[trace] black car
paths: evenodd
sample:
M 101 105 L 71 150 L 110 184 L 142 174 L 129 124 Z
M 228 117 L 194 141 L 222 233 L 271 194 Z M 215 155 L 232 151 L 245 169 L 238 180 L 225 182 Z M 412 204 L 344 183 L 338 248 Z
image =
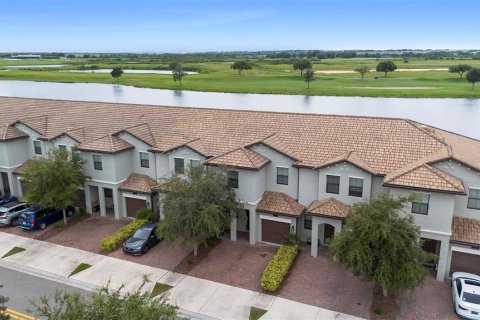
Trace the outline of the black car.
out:
M 156 235 L 157 222 L 150 222 L 143 225 L 136 230 L 132 237 L 126 240 L 123 245 L 123 252 L 134 255 L 139 255 L 143 254 L 147 252 L 156 244 L 161 240 Z

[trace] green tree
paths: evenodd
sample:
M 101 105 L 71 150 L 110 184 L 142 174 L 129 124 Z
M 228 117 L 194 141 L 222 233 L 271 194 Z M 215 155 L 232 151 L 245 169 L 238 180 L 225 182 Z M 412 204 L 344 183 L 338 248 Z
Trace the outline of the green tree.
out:
M 307 69 L 303 75 L 304 80 L 307 84 L 307 88 L 309 89 L 310 83 L 311 82 L 315 80 L 315 74 L 313 70 L 311 69 Z
M 392 72 L 396 70 L 397 68 L 397 66 L 391 61 L 383 61 L 379 63 L 378 64 L 376 67 L 376 71 L 379 72 L 383 72 L 386 79 L 388 72 Z
M 475 83 L 480 81 L 480 69 L 478 68 L 474 68 L 470 70 L 469 70 L 466 75 L 466 80 L 471 83 L 472 83 L 472 90 L 474 87 Z
M 371 281 L 382 287 L 383 296 L 387 296 L 389 291 L 399 291 L 413 288 L 424 280 L 427 272 L 423 264 L 429 261 L 436 260 L 436 256 L 423 250 L 420 238 L 420 229 L 414 224 L 412 215 L 402 216 L 398 213 L 413 198 L 393 198 L 386 193 L 371 201 L 358 203 L 354 205 L 345 225 L 340 234 L 334 237 L 330 246 L 330 253 L 333 258 L 354 271 L 360 273 L 364 280 Z
M 239 75 L 240 75 L 243 70 L 249 70 L 253 69 L 253 66 L 246 60 L 239 60 L 241 61 L 237 61 L 232 64 L 231 68 L 238 71 Z
M 198 245 L 205 242 L 207 238 L 220 235 L 225 229 L 229 228 L 232 220 L 238 215 L 244 214 L 241 203 L 236 198 L 235 192 L 229 185 L 225 170 L 205 173 L 202 167 L 192 167 L 187 171 L 185 180 L 175 175 L 161 183 L 168 191 L 165 196 L 160 202 L 164 218 L 160 223 L 158 229 L 158 235 L 168 242 L 172 243 L 179 237 L 183 239 L 182 245 L 188 244 L 192 245 L 196 256 Z
M 361 74 L 362 81 L 363 79 L 364 81 L 364 77 L 366 73 L 370 72 L 370 67 L 369 69 L 366 65 L 362 65 L 361 67 L 355 69 L 354 71 Z
M 120 67 L 114 67 L 111 72 L 111 76 L 117 80 L 117 84 L 119 80 L 119 78 L 124 72 Z
M 300 59 L 293 62 L 293 68 L 296 72 L 296 70 L 300 70 L 301 74 L 302 77 L 303 75 L 303 71 L 307 69 L 311 69 L 312 67 L 312 63 L 307 59 Z
M 178 67 L 172 71 L 173 80 L 176 82 L 177 81 L 179 81 L 180 85 L 182 84 L 182 79 L 188 74 L 180 67 Z
M 6 304 L 9 300 L 9 298 L 2 295 L 0 295 L 0 320 L 6 320 L 10 319 L 10 316 L 4 313 L 4 310 L 5 312 L 7 308 Z M 0 285 L 0 289 L 2 286 L 3 285 Z
M 449 67 L 449 72 L 452 73 L 457 73 L 461 76 L 459 77 L 462 78 L 464 73 L 467 72 L 472 69 L 472 66 L 471 66 L 467 64 L 459 64 L 457 65 L 456 65 Z
M 27 163 L 23 176 L 27 189 L 24 199 L 27 203 L 39 205 L 48 208 L 63 208 L 64 225 L 67 225 L 67 218 L 66 207 L 73 204 L 77 196 L 78 189 L 83 186 L 87 178 L 83 172 L 83 166 L 84 162 L 79 153 L 75 151 L 69 152 L 65 150 L 56 148 L 49 151 L 45 157 L 36 157 Z
M 181 63 L 179 61 L 176 60 L 172 61 L 169 65 L 170 70 L 172 70 L 172 71 L 177 69 L 180 68 L 181 68 Z
M 51 297 L 45 295 L 31 302 L 36 316 L 53 320 L 75 319 L 79 320 L 98 319 L 139 320 L 177 319 L 177 307 L 168 303 L 167 298 L 165 294 L 152 298 L 148 292 L 142 290 L 143 286 L 148 281 L 148 277 L 138 289 L 126 293 L 121 292 L 122 287 L 116 289 L 112 289 L 107 285 L 95 291 L 90 295 L 84 296 L 77 292 L 70 292 L 63 289 L 57 289 Z

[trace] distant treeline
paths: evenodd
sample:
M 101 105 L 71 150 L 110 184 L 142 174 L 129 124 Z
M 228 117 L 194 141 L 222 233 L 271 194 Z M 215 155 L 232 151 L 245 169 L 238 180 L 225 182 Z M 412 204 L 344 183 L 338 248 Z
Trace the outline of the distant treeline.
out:
M 210 61 L 231 61 L 237 59 L 285 59 L 308 58 L 312 59 L 353 58 L 359 57 L 372 58 L 408 58 L 443 59 L 463 58 L 480 59 L 480 50 L 421 50 L 403 49 L 401 50 L 290 50 L 268 51 L 244 51 L 222 52 L 174 53 L 73 53 L 51 52 L 18 52 L 0 53 L 0 58 L 9 58 L 16 55 L 35 54 L 39 54 L 44 59 L 66 58 L 117 59 L 121 60 L 128 59 L 158 59 L 167 61 L 178 60 L 191 63 Z

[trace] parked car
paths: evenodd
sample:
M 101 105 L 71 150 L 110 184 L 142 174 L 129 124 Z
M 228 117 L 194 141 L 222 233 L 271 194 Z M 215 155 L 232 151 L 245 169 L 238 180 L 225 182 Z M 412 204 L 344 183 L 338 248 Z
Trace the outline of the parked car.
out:
M 17 226 L 18 224 L 19 217 L 22 211 L 26 209 L 28 207 L 25 203 L 17 201 L 13 201 L 6 204 L 0 207 L 0 226 Z
M 150 222 L 143 225 L 136 230 L 132 237 L 126 240 L 123 244 L 123 252 L 134 255 L 139 255 L 143 254 L 147 252 L 155 245 L 161 240 L 156 235 L 157 222 Z
M 0 206 L 2 206 L 6 204 L 14 201 L 18 201 L 18 198 L 15 196 L 9 195 L 5 195 L 1 197 L 0 198 Z
M 480 276 L 474 274 L 462 272 L 454 272 L 452 275 L 452 293 L 455 311 L 460 316 L 469 319 L 480 319 Z
M 44 208 L 37 206 L 33 206 L 21 212 L 18 223 L 19 222 L 18 226 L 23 229 L 28 230 L 41 229 L 41 230 L 45 229 L 47 225 L 57 221 L 63 219 L 63 209 L 54 209 Z M 74 207 L 70 206 L 66 208 L 66 213 L 67 217 L 71 217 L 75 211 Z

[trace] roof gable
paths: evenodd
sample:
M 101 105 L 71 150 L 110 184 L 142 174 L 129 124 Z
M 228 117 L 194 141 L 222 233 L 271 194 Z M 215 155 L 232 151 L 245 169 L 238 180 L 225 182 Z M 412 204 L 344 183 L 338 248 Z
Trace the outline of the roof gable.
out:
M 296 201 L 296 200 L 284 193 L 280 192 L 265 191 L 260 201 L 257 206 L 257 211 L 265 212 L 268 213 L 285 215 L 292 216 L 300 216 L 306 208 Z
M 233 150 L 219 156 L 211 158 L 205 162 L 205 164 L 214 165 L 220 165 L 239 168 L 246 169 L 254 170 L 258 170 L 262 168 L 270 162 L 270 160 L 262 155 L 255 152 L 249 149 L 242 148 L 238 148 Z
M 314 168 L 317 169 L 323 168 L 342 162 L 347 162 L 365 171 L 374 175 L 378 174 L 377 173 L 372 167 L 358 156 L 356 152 L 352 151 L 351 151 L 344 153 L 337 156 L 324 162 L 316 167 Z
M 328 198 L 326 199 L 313 201 L 309 207 L 306 212 L 312 215 L 325 216 L 343 219 L 347 217 L 350 212 L 351 208 L 339 201 L 334 198 Z
M 134 148 L 134 146 L 119 137 L 110 135 L 107 135 L 92 141 L 85 143 L 79 145 L 78 149 L 84 151 L 96 152 L 105 153 L 116 153 L 120 152 Z
M 11 140 L 28 137 L 28 135 L 22 131 L 15 127 L 8 124 L 6 124 L 3 129 L 0 133 L 0 140 L 6 141 Z
M 119 186 L 119 190 L 126 191 L 142 193 L 146 194 L 150 194 L 154 191 L 157 184 L 156 181 L 147 175 L 132 173 L 134 174 L 130 174 L 126 181 L 125 181 Z

